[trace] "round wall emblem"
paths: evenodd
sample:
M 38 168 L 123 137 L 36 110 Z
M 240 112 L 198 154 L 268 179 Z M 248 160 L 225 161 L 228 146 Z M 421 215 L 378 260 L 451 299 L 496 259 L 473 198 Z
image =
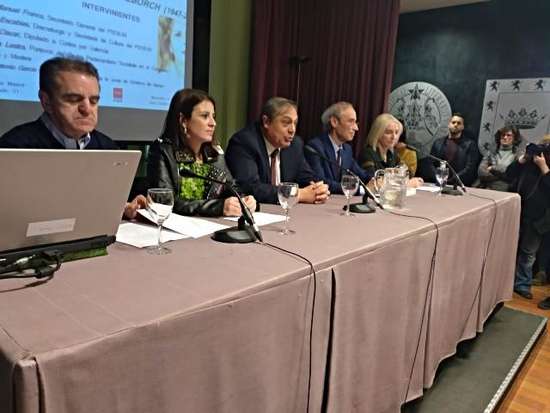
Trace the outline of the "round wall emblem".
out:
M 400 86 L 390 93 L 389 100 L 389 110 L 394 116 L 403 121 L 407 134 L 407 142 L 412 145 L 418 148 L 420 157 L 422 157 L 430 153 L 432 144 L 435 139 L 448 134 L 448 123 L 452 113 L 450 105 L 448 100 L 441 90 L 435 86 L 425 82 L 410 82 Z

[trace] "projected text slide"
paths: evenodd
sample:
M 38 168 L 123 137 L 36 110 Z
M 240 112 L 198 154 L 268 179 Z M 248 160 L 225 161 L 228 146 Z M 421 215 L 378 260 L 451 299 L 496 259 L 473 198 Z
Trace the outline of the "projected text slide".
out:
M 37 101 L 38 79 L 38 68 L 43 61 L 55 56 L 78 57 L 92 62 L 98 68 L 101 78 L 101 105 L 122 108 L 166 110 L 173 92 L 183 87 L 185 74 L 186 23 L 186 0 L 167 0 L 153 1 L 145 0 L 79 1 L 75 0 L 48 2 L 32 0 L 0 0 L 0 99 L 28 101 Z

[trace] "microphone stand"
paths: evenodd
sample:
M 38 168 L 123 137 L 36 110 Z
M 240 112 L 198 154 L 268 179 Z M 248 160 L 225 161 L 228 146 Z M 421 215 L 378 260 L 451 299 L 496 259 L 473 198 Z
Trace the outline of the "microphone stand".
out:
M 242 198 L 232 185 L 224 181 L 200 175 L 187 168 L 181 168 L 179 172 L 182 177 L 192 177 L 219 184 L 224 186 L 229 189 L 238 200 L 241 208 L 242 215 L 238 218 L 238 226 L 219 230 L 213 233 L 212 238 L 216 241 L 227 243 L 248 243 L 257 241 L 264 242 L 260 231 L 257 225 L 254 221 L 253 216 L 249 209 L 244 202 Z
M 383 205 L 377 200 L 365 183 L 361 180 L 359 176 L 349 169 L 345 167 L 344 171 L 349 174 L 356 177 L 360 185 L 365 191 L 361 203 L 350 204 L 350 212 L 357 213 L 372 213 L 376 212 L 375 208 L 368 204 L 368 199 L 371 198 L 374 202 L 380 209 L 384 209 Z
M 464 184 L 454 168 L 453 168 L 449 162 L 443 159 L 437 157 L 428 153 L 427 155 L 430 159 L 435 160 L 439 162 L 444 162 L 448 165 L 449 169 L 453 174 L 461 188 L 462 192 L 457 189 L 457 184 L 455 183 L 452 188 L 448 187 L 443 188 L 441 192 L 443 194 L 453 195 L 457 196 L 462 195 L 467 192 Z M 411 145 L 407 144 L 406 147 L 417 152 L 419 152 L 417 148 Z
M 366 193 L 363 196 L 362 203 L 350 204 L 350 212 L 359 213 L 372 213 L 376 211 L 373 207 L 368 204 L 368 199 L 371 198 L 374 202 L 380 209 L 384 209 L 383 205 L 378 201 L 372 192 L 365 183 L 361 180 L 359 176 L 349 169 L 347 168 L 342 168 L 342 166 L 328 158 L 324 156 L 320 153 L 314 148 L 308 145 L 304 145 L 304 150 L 308 151 L 326 162 L 330 164 L 336 165 L 340 170 L 345 172 L 357 178 L 359 183 Z

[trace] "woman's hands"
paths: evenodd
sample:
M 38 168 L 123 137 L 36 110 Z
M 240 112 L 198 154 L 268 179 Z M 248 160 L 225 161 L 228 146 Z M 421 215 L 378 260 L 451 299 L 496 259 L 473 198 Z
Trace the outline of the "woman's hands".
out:
M 407 186 L 411 188 L 417 188 L 423 185 L 424 181 L 421 177 L 413 177 L 408 180 Z
M 242 213 L 239 201 L 237 197 L 230 197 L 225 199 L 224 203 L 223 216 L 241 216 Z M 256 202 L 255 198 L 251 195 L 243 197 L 244 204 L 249 208 L 251 212 L 254 212 L 256 208 Z

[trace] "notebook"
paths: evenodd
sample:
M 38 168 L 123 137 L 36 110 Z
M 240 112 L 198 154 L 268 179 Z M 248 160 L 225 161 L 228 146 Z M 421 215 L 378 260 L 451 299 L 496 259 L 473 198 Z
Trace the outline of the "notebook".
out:
M 0 260 L 12 259 L 42 250 L 55 249 L 63 253 L 98 248 L 113 242 L 141 155 L 140 151 L 110 150 L 54 150 L 32 149 L 0 149 Z

